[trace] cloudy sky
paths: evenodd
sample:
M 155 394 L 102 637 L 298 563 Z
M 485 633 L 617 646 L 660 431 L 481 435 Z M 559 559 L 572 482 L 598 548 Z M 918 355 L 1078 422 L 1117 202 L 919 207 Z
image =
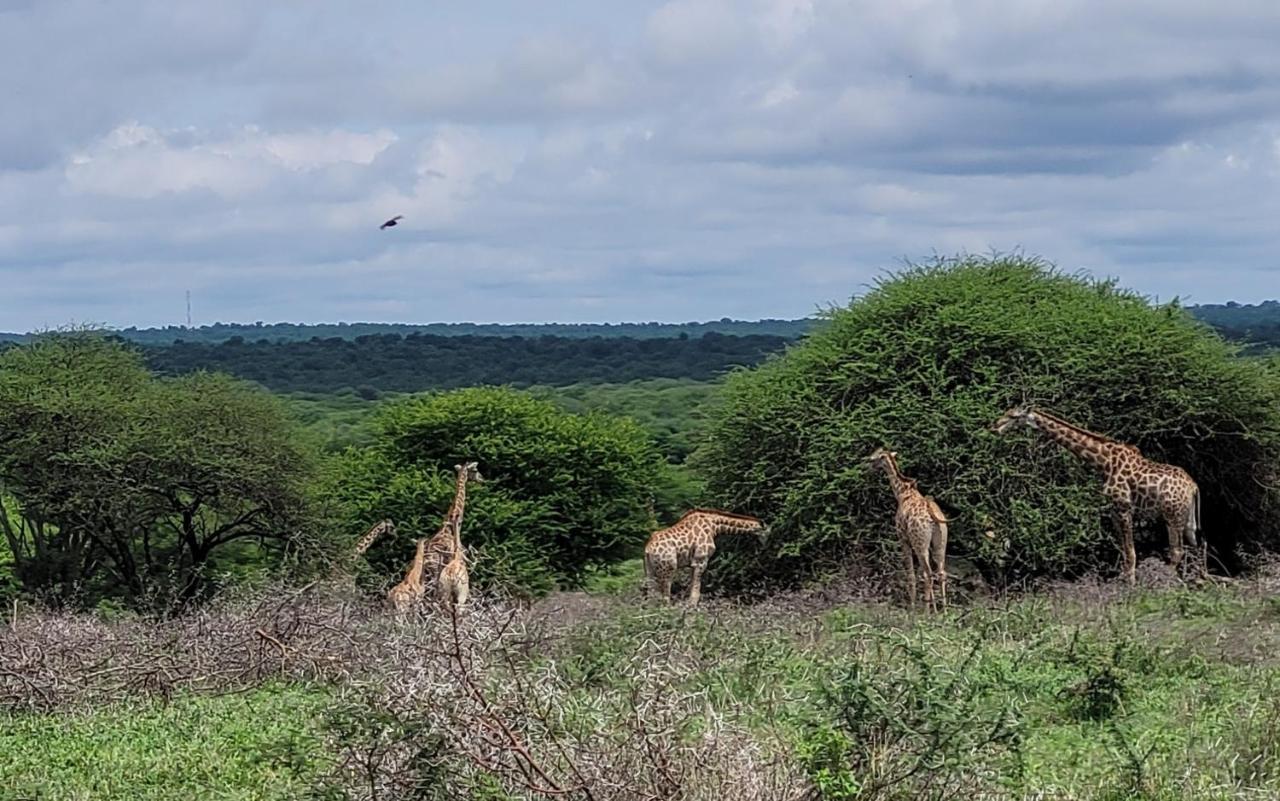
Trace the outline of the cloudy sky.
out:
M 180 324 L 190 289 L 195 321 L 599 321 L 793 317 L 860 292 L 885 268 L 935 253 L 1021 249 L 1167 299 L 1255 301 L 1280 295 L 1280 5 L 1272 0 L 743 0 L 338 3 L 319 0 L 0 0 L 0 331 L 89 322 L 116 326 Z M 403 213 L 402 226 L 379 232 L 379 221 Z

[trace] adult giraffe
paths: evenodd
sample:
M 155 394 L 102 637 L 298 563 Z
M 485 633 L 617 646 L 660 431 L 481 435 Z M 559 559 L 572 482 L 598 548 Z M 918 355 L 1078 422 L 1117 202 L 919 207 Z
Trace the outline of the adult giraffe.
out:
M 1005 412 L 992 426 L 994 431 L 1001 434 L 1020 426 L 1038 431 L 1099 471 L 1104 477 L 1103 492 L 1111 503 L 1113 517 L 1122 535 L 1126 582 L 1136 584 L 1136 556 L 1133 539 L 1134 518 L 1163 518 L 1168 532 L 1170 564 L 1176 569 L 1183 557 L 1183 540 L 1190 547 L 1196 546 L 1200 522 L 1200 492 L 1196 483 L 1183 468 L 1146 459 L 1138 448 L 1080 427 L 1042 409 L 1015 407 Z

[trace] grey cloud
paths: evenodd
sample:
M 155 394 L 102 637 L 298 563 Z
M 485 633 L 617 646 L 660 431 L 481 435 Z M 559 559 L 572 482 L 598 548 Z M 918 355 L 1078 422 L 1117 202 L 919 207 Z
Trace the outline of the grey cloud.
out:
M 27 111 L 0 121 L 0 273 L 19 289 L 0 301 L 1 329 L 96 316 L 119 325 L 177 322 L 184 289 L 193 289 L 198 319 L 608 320 L 800 315 L 849 296 L 902 256 L 1016 246 L 1163 295 L 1250 300 L 1272 291 L 1280 162 L 1280 16 L 1260 2 L 1117 4 L 1086 0 L 1039 7 L 933 2 L 906 9 L 893 0 L 690 0 L 622 6 L 580 2 L 537 7 L 511 1 L 481 11 L 390 0 L 373 16 L 341 3 L 229 4 L 8 4 L 0 7 L 0 92 L 20 93 Z M 376 223 L 396 212 L 407 216 L 397 229 L 377 231 Z

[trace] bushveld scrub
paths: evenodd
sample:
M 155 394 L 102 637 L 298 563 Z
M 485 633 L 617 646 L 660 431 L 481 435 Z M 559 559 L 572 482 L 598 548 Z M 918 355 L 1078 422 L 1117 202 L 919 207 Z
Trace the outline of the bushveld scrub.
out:
M 1202 488 L 1204 535 L 1219 560 L 1231 563 L 1239 550 L 1254 551 L 1280 546 L 1280 382 L 1263 361 L 1247 359 L 1175 304 L 1156 306 L 1114 284 L 1064 275 L 1038 260 L 1016 257 L 939 259 L 887 277 L 866 295 L 827 315 L 827 323 L 779 357 L 730 377 L 702 459 L 711 491 L 732 508 L 766 517 L 775 527 L 771 547 L 726 557 L 710 577 L 737 588 L 764 580 L 795 580 L 856 555 L 898 563 L 891 523 L 894 500 L 882 477 L 865 469 L 862 459 L 881 444 L 901 452 L 901 467 L 949 512 L 951 552 L 974 559 L 988 577 L 1008 581 L 1038 575 L 1062 576 L 1111 567 L 1119 553 L 1095 473 L 1061 449 L 1025 433 L 1002 438 L 987 430 L 1003 410 L 1017 404 L 1041 405 L 1078 424 L 1140 447 L 1146 456 L 1186 467 Z M 1164 548 L 1165 533 L 1152 531 L 1139 546 Z
M 0 628 L 0 777 L 9 796 L 122 798 L 216 797 L 712 799 L 1035 799 L 1184 801 L 1275 798 L 1280 789 L 1280 664 L 1275 655 L 1280 619 L 1272 573 L 1220 589 L 1119 592 L 1107 585 L 1065 585 L 1045 594 L 926 617 L 876 602 L 802 611 L 785 595 L 751 607 L 712 602 L 697 612 L 574 595 L 526 608 L 488 597 L 458 621 L 432 611 L 406 624 L 394 624 L 367 601 L 320 586 L 227 597 L 192 615 L 162 620 L 125 616 L 109 622 L 87 616 L 20 610 L 15 626 Z M 136 786 L 118 780 L 109 759 L 119 759 Z

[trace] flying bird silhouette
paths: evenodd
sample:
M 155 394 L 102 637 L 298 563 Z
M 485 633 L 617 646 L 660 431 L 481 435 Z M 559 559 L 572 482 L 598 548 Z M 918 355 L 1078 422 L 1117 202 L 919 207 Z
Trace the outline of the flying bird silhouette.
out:
M 396 216 L 388 220 L 379 226 L 379 230 L 385 229 L 389 227 L 393 227 L 397 225 L 397 221 L 403 218 L 403 215 L 396 215 Z

